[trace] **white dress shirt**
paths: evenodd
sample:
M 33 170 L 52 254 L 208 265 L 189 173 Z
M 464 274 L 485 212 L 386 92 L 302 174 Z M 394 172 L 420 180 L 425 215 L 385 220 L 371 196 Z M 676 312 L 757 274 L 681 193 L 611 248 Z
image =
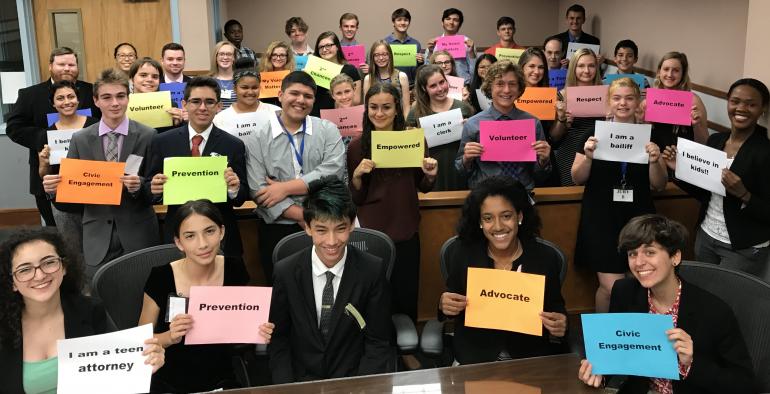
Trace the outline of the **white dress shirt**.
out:
M 332 281 L 333 292 L 335 301 L 335 304 L 339 287 L 343 273 L 347 255 L 347 247 L 345 247 L 341 260 L 331 268 L 329 268 L 321 261 L 316 252 L 316 247 L 314 245 L 311 251 L 311 256 L 313 280 L 313 289 L 317 315 L 317 321 L 320 326 L 320 321 L 322 305 L 322 297 L 324 288 L 326 284 L 326 272 L 330 271 L 335 275 Z

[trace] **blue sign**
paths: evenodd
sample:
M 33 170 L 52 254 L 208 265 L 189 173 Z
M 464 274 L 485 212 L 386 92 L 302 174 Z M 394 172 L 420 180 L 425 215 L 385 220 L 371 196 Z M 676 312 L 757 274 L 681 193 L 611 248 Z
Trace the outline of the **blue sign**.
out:
M 548 69 L 549 79 L 549 83 L 550 87 L 554 87 L 558 89 L 558 90 L 562 90 L 565 86 L 567 70 L 565 69 Z
M 592 367 L 592 373 L 603 375 L 631 375 L 679 380 L 678 357 L 665 331 L 673 328 L 672 316 L 646 313 L 608 313 L 606 314 L 581 314 L 586 356 Z
M 607 85 L 611 84 L 615 80 L 621 78 L 627 77 L 633 79 L 641 89 L 645 89 L 648 86 L 646 77 L 641 74 L 606 74 L 603 80 L 603 84 Z
M 304 69 L 307 63 L 308 59 L 308 55 L 294 55 L 296 67 L 295 71 L 300 71 Z
M 49 127 L 59 120 L 59 113 L 57 112 L 55 113 L 50 113 L 46 115 L 47 119 L 48 127 Z M 84 109 L 80 109 L 75 112 L 79 115 L 90 117 L 92 116 L 92 112 L 91 108 L 86 108 Z
M 184 97 L 184 90 L 186 86 L 186 83 L 173 82 L 171 83 L 161 83 L 159 86 L 159 91 L 169 91 L 171 95 L 171 99 L 173 103 L 176 103 L 176 108 L 182 108 L 182 101 Z

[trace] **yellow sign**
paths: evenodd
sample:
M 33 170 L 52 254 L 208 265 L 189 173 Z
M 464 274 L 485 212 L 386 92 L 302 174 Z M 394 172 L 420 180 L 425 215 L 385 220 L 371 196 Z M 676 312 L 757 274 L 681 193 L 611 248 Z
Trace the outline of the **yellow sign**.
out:
M 129 99 L 127 115 L 130 119 L 152 128 L 166 127 L 174 125 L 171 115 L 166 111 L 172 108 L 171 99 L 171 93 L 168 91 L 157 91 L 159 92 L 141 93 L 133 93 L 129 95 Z
M 467 279 L 467 305 L 465 315 L 465 325 L 471 327 L 495 329 L 542 336 L 543 325 L 539 315 L 543 310 L 545 282 L 545 276 L 511 271 L 481 268 L 468 268 Z
M 330 89 L 330 83 L 333 78 L 341 73 L 343 66 L 323 59 L 322 58 L 310 55 L 303 71 L 309 74 L 315 81 L 318 86 Z
M 514 64 L 518 64 L 519 59 L 525 50 L 524 49 L 506 48 L 495 48 L 495 56 L 498 61 L 503 60 L 508 60 L 514 63 Z
M 375 163 L 377 168 L 398 168 L 421 167 L 426 149 L 423 129 L 413 129 L 402 131 L 372 131 L 371 144 L 372 159 Z

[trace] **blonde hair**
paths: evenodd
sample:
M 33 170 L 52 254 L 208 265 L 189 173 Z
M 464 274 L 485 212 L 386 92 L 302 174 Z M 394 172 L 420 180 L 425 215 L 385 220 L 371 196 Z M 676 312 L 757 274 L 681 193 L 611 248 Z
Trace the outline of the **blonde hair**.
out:
M 260 65 L 260 72 L 269 72 L 276 71 L 271 61 L 271 56 L 276 48 L 282 48 L 286 50 L 287 59 L 286 62 L 285 69 L 291 71 L 295 71 L 296 65 L 293 52 L 285 42 L 281 41 L 272 41 L 268 46 L 261 58 Z
M 631 88 L 634 94 L 639 101 L 641 98 L 641 93 L 639 85 L 632 79 L 628 77 L 619 78 L 614 80 L 609 86 L 608 91 L 608 97 L 611 97 L 614 92 L 619 88 L 624 87 Z
M 435 64 L 437 56 L 443 55 L 447 56 L 450 60 L 452 65 L 452 71 L 448 74 L 452 76 L 457 76 L 457 69 L 455 60 L 452 55 L 448 52 L 444 50 L 439 50 L 441 51 L 436 51 L 429 57 L 429 61 L 431 64 Z
M 656 76 L 653 85 L 654 88 L 663 88 L 663 85 L 660 79 L 660 71 L 663 63 L 667 60 L 674 59 L 680 61 L 682 76 L 680 82 L 674 89 L 679 90 L 690 91 L 691 87 L 689 75 L 689 66 L 686 54 L 680 52 L 672 51 L 664 54 L 658 64 Z
M 212 57 L 211 68 L 211 72 L 209 76 L 214 77 L 218 74 L 219 69 L 217 61 L 217 55 L 219 51 L 223 46 L 228 45 L 232 47 L 234 55 L 233 56 L 233 68 L 235 63 L 236 57 L 236 49 L 235 45 L 228 41 L 224 40 L 217 43 L 214 48 Z
M 334 88 L 339 85 L 346 83 L 349 83 L 354 89 L 354 82 L 351 77 L 346 74 L 342 73 L 333 78 L 330 82 L 330 87 L 329 92 L 333 92 Z
M 574 53 L 571 60 L 570 60 L 565 83 L 565 87 L 577 86 L 577 82 L 576 71 L 578 61 L 581 57 L 589 55 L 592 56 L 596 64 L 596 70 L 594 78 L 593 85 L 601 85 L 601 80 L 599 66 L 596 55 L 591 49 L 587 48 L 581 48 Z

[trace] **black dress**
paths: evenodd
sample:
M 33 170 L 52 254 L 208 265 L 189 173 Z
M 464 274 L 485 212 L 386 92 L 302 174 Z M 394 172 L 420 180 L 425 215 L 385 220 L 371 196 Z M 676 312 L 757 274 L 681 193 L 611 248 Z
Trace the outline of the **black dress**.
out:
M 595 121 L 600 120 L 606 120 L 602 117 L 600 118 L 574 118 L 573 122 L 559 143 L 559 147 L 555 154 L 556 162 L 556 168 L 559 174 L 560 182 L 560 186 L 575 186 L 571 173 L 572 166 L 574 161 L 576 152 L 582 152 L 583 147 L 587 139 L 594 134 Z
M 335 109 L 335 103 L 329 90 L 324 87 L 318 86 L 312 111 L 309 115 L 313 116 L 320 117 L 320 109 Z M 341 73 L 350 76 L 354 83 L 361 80 L 360 74 L 356 68 L 349 64 L 344 64 Z
M 195 392 L 208 391 L 220 388 L 237 388 L 232 365 L 232 345 L 222 344 L 198 345 L 185 345 L 183 339 L 180 343 L 167 347 L 165 353 L 165 365 L 152 376 L 152 392 Z M 157 320 L 154 325 L 154 333 L 162 333 L 169 330 L 169 323 L 165 321 L 168 305 L 168 299 L 170 295 L 177 296 L 173 271 L 169 263 L 161 266 L 153 268 L 147 280 L 144 291 L 157 304 L 160 309 Z M 243 286 L 248 282 L 248 276 L 241 260 L 225 256 L 224 275 L 223 286 Z

